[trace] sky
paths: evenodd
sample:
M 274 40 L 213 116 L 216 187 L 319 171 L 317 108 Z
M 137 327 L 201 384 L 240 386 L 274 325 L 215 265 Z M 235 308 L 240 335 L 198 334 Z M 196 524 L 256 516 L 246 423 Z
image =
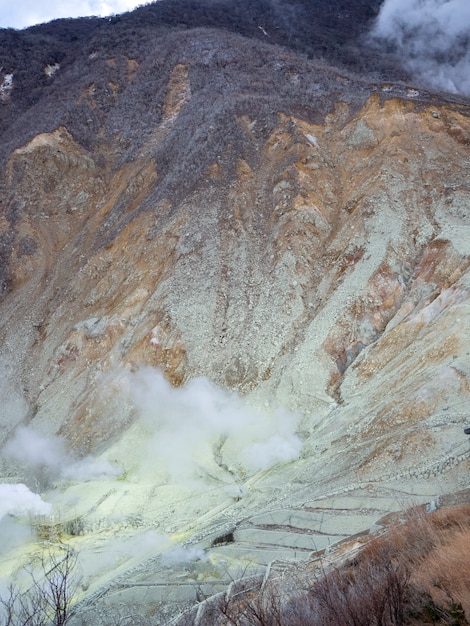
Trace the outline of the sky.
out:
M 22 0 L 0 0 L 0 27 L 24 28 L 35 24 L 47 22 L 58 18 L 92 16 L 98 16 L 102 17 L 125 12 L 131 10 L 140 5 L 148 4 L 150 0 Z

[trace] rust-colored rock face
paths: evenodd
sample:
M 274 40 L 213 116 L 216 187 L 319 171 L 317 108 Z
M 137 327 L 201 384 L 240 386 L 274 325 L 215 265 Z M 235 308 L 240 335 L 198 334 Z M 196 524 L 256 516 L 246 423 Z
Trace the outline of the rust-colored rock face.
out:
M 415 398 L 428 377 L 433 388 L 422 397 L 421 417 L 449 401 L 450 381 L 459 399 L 466 380 L 457 363 L 466 353 L 465 315 L 469 245 L 468 219 L 468 146 L 463 138 L 470 134 L 470 124 L 465 109 L 398 99 L 382 100 L 374 94 L 356 111 L 340 100 L 322 123 L 313 124 L 280 112 L 272 130 L 262 139 L 255 136 L 257 117 L 239 116 L 233 121 L 259 151 L 255 167 L 238 155 L 232 179 L 226 179 L 219 162 L 210 163 L 199 188 L 176 206 L 170 199 L 145 212 L 137 211 L 159 181 L 158 165 L 147 154 L 118 168 L 80 147 L 65 128 L 39 135 L 11 154 L 5 172 L 5 193 L 14 221 L 15 237 L 9 258 L 11 289 L 4 299 L 5 327 L 11 338 L 20 335 L 25 348 L 13 358 L 18 374 L 27 377 L 27 399 L 40 419 L 46 419 L 52 402 L 57 428 L 80 446 L 89 439 L 102 446 L 115 430 L 100 398 L 100 377 L 119 367 L 157 366 L 176 387 L 197 374 L 266 403 L 283 405 L 309 415 L 324 414 L 335 403 L 344 404 L 354 385 L 354 398 L 364 393 L 378 414 L 373 421 L 389 420 L 391 414 L 416 413 Z M 180 63 L 169 74 L 162 121 L 152 132 L 150 144 L 174 125 L 191 96 L 186 68 Z M 114 235 L 107 221 L 117 204 L 129 220 Z M 438 391 L 439 379 L 447 392 Z M 3 230 L 13 227 L 4 219 Z
M 296 70 L 291 53 L 276 49 L 270 62 L 283 68 L 283 90 L 298 89 L 298 81 L 318 79 L 319 105 L 312 94 L 297 106 L 260 103 L 256 98 L 241 101 L 243 62 L 234 61 L 233 41 L 223 54 L 210 34 L 202 30 L 192 48 L 174 53 L 164 70 L 148 61 L 103 57 L 103 67 L 123 69 L 118 81 L 109 83 L 106 116 L 99 85 L 77 88 L 76 107 L 85 107 L 97 128 L 94 140 L 86 143 L 65 124 L 34 136 L 10 152 L 1 176 L 2 210 L 0 221 L 3 281 L 0 372 L 3 376 L 1 438 L 4 442 L 19 423 L 26 420 L 45 433 L 64 436 L 78 456 L 133 448 L 137 412 L 116 382 L 119 372 L 158 368 L 175 389 L 200 376 L 247 397 L 250 404 L 273 411 L 280 406 L 300 414 L 303 455 L 298 464 L 269 476 L 259 492 L 283 502 L 279 481 L 323 494 L 359 489 L 395 489 L 422 497 L 462 489 L 468 481 L 468 451 L 461 430 L 466 425 L 470 366 L 470 106 L 390 85 L 369 85 L 307 61 Z M 158 70 L 162 76 L 158 94 L 146 95 L 154 113 L 144 134 L 134 141 L 131 131 L 115 127 L 120 105 L 128 110 L 138 84 Z M 213 87 L 204 84 L 199 64 L 213 72 L 211 55 L 218 55 Z M 204 512 L 190 508 L 183 516 L 186 526 Z M 219 468 L 229 467 L 221 446 L 217 451 Z M 222 106 L 223 112 L 211 118 L 203 107 Z

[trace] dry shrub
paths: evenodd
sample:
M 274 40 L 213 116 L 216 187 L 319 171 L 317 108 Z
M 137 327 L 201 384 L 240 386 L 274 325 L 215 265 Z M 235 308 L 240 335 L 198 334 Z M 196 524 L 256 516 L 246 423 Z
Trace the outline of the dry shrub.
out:
M 470 616 L 470 504 L 440 509 L 430 514 L 422 507 L 414 507 L 402 513 L 400 522 L 390 527 L 384 535 L 372 539 L 362 550 L 355 561 L 325 574 L 313 584 L 308 593 L 298 596 L 295 609 L 291 599 L 290 610 L 299 617 L 297 622 L 286 620 L 284 624 L 347 626 L 392 626 L 409 623 L 467 624 Z M 427 613 L 430 607 L 438 617 L 428 618 Z
M 226 598 L 218 604 L 217 609 L 224 619 L 211 621 L 211 625 L 261 626 L 400 626 L 403 622 L 404 597 L 408 579 L 406 570 L 397 562 L 391 558 L 386 544 L 377 542 L 373 556 L 370 551 L 367 559 L 362 559 L 343 567 L 320 572 L 314 580 L 293 580 L 297 586 L 297 592 L 292 589 L 292 580 L 279 579 L 275 581 L 271 581 L 259 592 Z M 204 625 L 210 624 L 204 614 Z
M 433 517 L 436 513 L 428 514 L 423 507 L 413 507 L 404 512 L 402 516 L 402 522 L 395 525 L 390 528 L 387 534 L 383 539 L 389 546 L 389 548 L 394 557 L 402 562 L 406 562 L 408 569 L 418 565 L 427 554 L 435 548 L 440 542 L 438 531 L 433 521 Z
M 282 587 L 275 583 L 269 583 L 262 591 L 258 590 L 253 590 L 246 593 L 236 594 L 233 596 L 226 596 L 218 603 L 217 608 L 220 618 L 209 623 L 215 626 L 282 626 L 288 623 L 284 621 L 282 613 L 282 601 L 283 591 Z M 204 625 L 209 624 L 205 613 L 204 618 Z
M 363 553 L 364 558 L 373 558 L 373 553 L 381 543 L 385 543 L 392 557 L 402 562 L 406 561 L 407 565 L 413 567 L 418 567 L 429 554 L 440 545 L 447 543 L 456 532 L 470 530 L 470 505 L 462 505 L 455 507 L 440 509 L 432 513 L 427 513 L 423 507 L 414 507 L 406 511 L 402 516 L 401 522 L 393 525 L 383 537 L 374 540 L 364 548 Z
M 470 616 L 470 529 L 457 530 L 448 541 L 437 546 L 423 561 L 421 565 L 414 573 L 413 580 L 419 589 L 428 594 L 436 604 L 444 606 L 451 604 L 461 604 L 466 616 Z
M 410 582 L 408 590 L 408 613 L 412 614 L 422 604 L 423 598 L 428 598 L 437 614 L 441 615 L 444 623 L 448 623 L 452 612 L 461 605 L 464 614 L 457 623 L 466 623 L 470 616 L 470 504 L 439 509 L 432 513 L 427 513 L 423 507 L 416 507 L 405 512 L 402 523 L 393 526 L 381 541 L 388 543 L 394 559 L 402 565 L 409 572 Z M 365 557 L 375 549 L 373 541 L 364 552 Z
M 407 574 L 405 570 L 387 558 L 380 558 L 370 562 L 364 560 L 348 570 L 335 570 L 313 585 L 310 591 L 313 602 L 315 621 L 311 623 L 335 626 L 400 626 L 403 622 L 404 596 L 407 583 Z M 381 556 L 386 557 L 385 551 L 381 551 Z
M 436 529 L 444 531 L 454 529 L 470 529 L 470 504 L 461 505 L 447 508 L 443 508 L 428 516 Z
M 260 588 L 238 589 L 219 597 L 219 601 L 209 606 L 198 626 L 213 626 L 390 626 L 436 624 L 458 626 L 469 624 L 470 608 L 470 504 L 428 512 L 422 507 L 415 507 L 402 514 L 400 521 L 390 527 L 380 536 L 372 538 L 352 560 L 342 565 L 331 565 L 325 559 L 323 568 L 296 578 L 294 569 L 286 576 L 275 578 Z

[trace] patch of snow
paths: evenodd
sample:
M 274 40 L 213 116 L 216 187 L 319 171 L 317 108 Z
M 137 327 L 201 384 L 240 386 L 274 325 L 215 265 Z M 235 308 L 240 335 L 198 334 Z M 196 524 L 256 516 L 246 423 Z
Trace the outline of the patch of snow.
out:
M 317 139 L 313 134 L 306 134 L 306 137 L 310 143 L 314 146 L 318 148 L 319 147 Z
M 52 65 L 50 64 L 48 64 L 44 69 L 45 74 L 50 77 L 57 71 L 60 69 L 60 65 L 57 63 L 56 63 Z
M 0 86 L 0 100 L 4 100 L 8 98 L 13 87 L 13 75 L 12 73 L 10 74 L 6 74 L 4 75 L 2 84 Z

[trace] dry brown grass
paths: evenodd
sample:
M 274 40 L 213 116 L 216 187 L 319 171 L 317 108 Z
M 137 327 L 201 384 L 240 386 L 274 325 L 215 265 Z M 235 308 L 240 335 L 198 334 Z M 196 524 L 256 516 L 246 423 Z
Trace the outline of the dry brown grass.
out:
M 452 604 L 461 604 L 466 617 L 470 619 L 470 529 L 455 531 L 450 538 L 436 547 L 423 561 L 414 573 L 413 580 L 417 587 L 429 595 L 435 604 L 445 606 Z
M 408 572 L 409 581 L 407 587 L 407 612 L 409 619 L 403 623 L 418 623 L 467 624 L 470 620 L 470 504 L 440 509 L 428 514 L 422 506 L 405 511 L 402 523 L 394 524 L 384 536 L 369 543 L 360 558 L 373 561 L 381 551 L 388 552 L 390 559 Z M 420 616 L 416 622 L 410 616 Z
M 308 595 L 317 599 L 316 611 L 312 611 L 312 605 L 305 614 L 307 598 L 303 598 L 304 607 L 302 624 L 347 624 L 364 626 L 396 624 L 450 624 L 457 626 L 470 623 L 470 504 L 448 507 L 429 513 L 422 507 L 414 507 L 402 513 L 400 521 L 390 525 L 386 533 L 369 541 L 354 561 L 336 569 L 312 584 Z

